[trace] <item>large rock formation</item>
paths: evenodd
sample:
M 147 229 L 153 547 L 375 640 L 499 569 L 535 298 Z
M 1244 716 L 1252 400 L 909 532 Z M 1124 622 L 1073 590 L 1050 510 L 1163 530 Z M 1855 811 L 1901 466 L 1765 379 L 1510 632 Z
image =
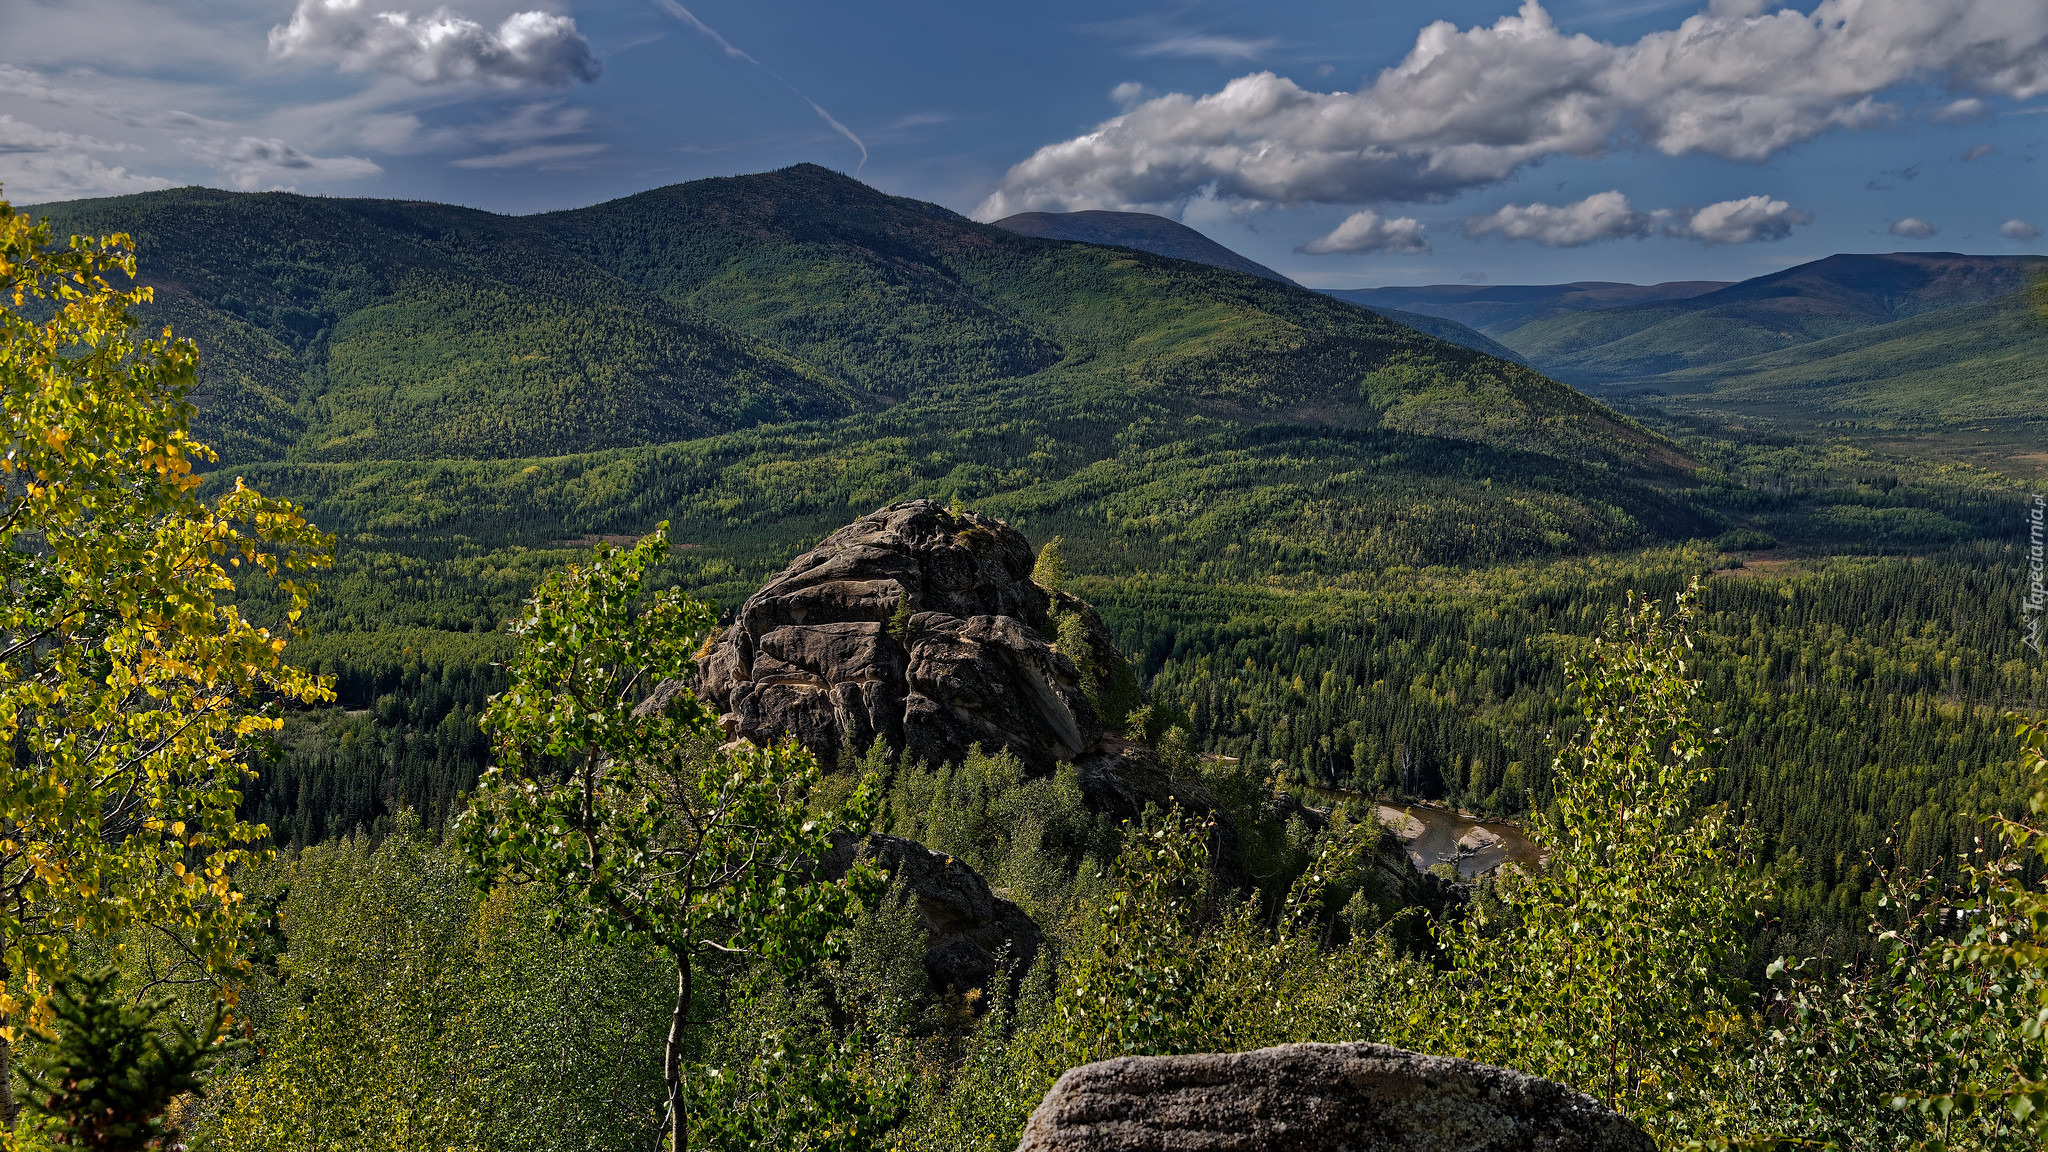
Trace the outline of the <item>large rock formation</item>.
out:
M 1020 532 L 991 516 L 950 509 L 930 499 L 893 504 L 832 534 L 750 597 L 699 663 L 696 694 L 723 715 L 729 732 L 761 743 L 793 736 L 829 766 L 878 742 L 927 763 L 960 762 L 972 747 L 1013 753 L 1030 774 L 1048 774 L 1062 761 L 1075 764 L 1089 806 L 1122 818 L 1137 816 L 1147 802 L 1210 809 L 1199 789 L 1171 778 L 1150 750 L 1106 732 L 1071 653 L 1056 650 L 1054 613 L 1076 615 L 1089 638 L 1087 658 L 1098 670 L 1122 665 L 1093 609 L 1071 594 L 1048 591 L 1032 581 L 1034 552 Z
M 1018 1152 L 1195 1152 L 1214 1149 L 1268 1152 L 1654 1152 L 1655 1144 L 1633 1124 L 1582 1094 L 1548 1080 L 1469 1061 L 1422 1055 L 1375 1044 L 1294 1044 L 1239 1054 L 1119 1058 L 1071 1069 L 1061 1077 L 1028 1121 Z
M 960 993 L 986 988 L 1006 947 L 1012 976 L 1020 976 L 1030 965 L 1043 941 L 1038 927 L 1019 907 L 993 893 L 986 881 L 964 862 L 901 837 L 873 833 L 863 838 L 842 832 L 833 836 L 834 852 L 824 861 L 828 878 L 841 877 L 858 858 L 872 859 L 903 885 L 915 900 L 917 913 L 929 940 L 922 966 L 934 988 Z

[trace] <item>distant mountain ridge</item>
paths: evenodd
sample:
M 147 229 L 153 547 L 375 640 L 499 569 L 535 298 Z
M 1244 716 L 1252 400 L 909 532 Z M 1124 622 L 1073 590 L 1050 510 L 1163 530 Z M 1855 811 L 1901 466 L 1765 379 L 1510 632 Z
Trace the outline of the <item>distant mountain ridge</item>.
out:
M 1287 284 L 1295 281 L 1218 243 L 1197 230 L 1165 217 L 1148 213 L 1090 210 L 1063 213 L 1033 212 L 1017 214 L 994 222 L 995 226 L 1015 233 L 1040 238 L 1135 248 L 1142 251 L 1240 272 Z
M 1372 308 L 1390 308 L 1454 320 L 1488 336 L 1499 337 L 1533 321 L 1578 312 L 1609 309 L 1650 302 L 1685 299 L 1732 286 L 1730 281 L 1677 281 L 1648 285 L 1592 281 L 1547 285 L 1489 285 L 1457 284 L 1325 290 L 1327 295 Z
M 1937 311 L 2010 296 L 2048 269 L 2048 259 L 2023 256 L 1974 256 L 1956 253 L 1895 253 L 1887 254 L 1839 254 L 1691 297 L 1557 316 L 1527 324 L 1500 338 L 1552 375 L 1581 385 L 1625 383 L 1771 353 Z
M 1930 313 L 2007 297 L 2048 271 L 2048 259 L 2036 256 L 1979 256 L 1956 253 L 1838 254 L 1740 282 L 1677 281 L 1645 286 L 1591 281 L 1553 285 L 1434 285 L 1329 291 L 1329 295 L 1370 308 L 1393 309 L 1459 321 L 1498 341 L 1532 366 L 1575 385 L 1597 387 L 1642 384 L 1667 374 L 1703 371 L 1715 365 L 1761 356 Z
M 1176 221 L 1148 213 L 1104 211 L 1080 211 L 1064 213 L 1036 212 L 1018 214 L 995 222 L 996 227 L 1039 238 L 1122 247 L 1240 272 L 1291 285 L 1295 282 Z M 1362 306 L 1378 315 L 1443 340 L 1526 366 L 1529 362 L 1512 349 L 1455 320 L 1425 313 L 1346 299 L 1343 293 L 1324 293 Z

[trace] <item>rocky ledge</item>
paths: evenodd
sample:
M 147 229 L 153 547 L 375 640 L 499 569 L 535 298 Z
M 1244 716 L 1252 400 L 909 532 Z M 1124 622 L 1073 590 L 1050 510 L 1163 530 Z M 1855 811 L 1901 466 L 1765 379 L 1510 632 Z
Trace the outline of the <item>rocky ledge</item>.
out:
M 1061 1077 L 1028 1121 L 1018 1152 L 1194 1152 L 1198 1150 L 1280 1152 L 1654 1152 L 1654 1142 L 1625 1118 L 1566 1086 L 1510 1070 L 1372 1044 L 1294 1044 L 1238 1054 L 1119 1058 L 1070 1069 Z
M 1028 969 L 1043 941 L 1037 925 L 1016 905 L 996 895 L 984 879 L 962 861 L 901 837 L 873 833 L 863 838 L 844 832 L 833 834 L 834 851 L 824 862 L 826 875 L 833 879 L 843 876 L 857 859 L 872 860 L 902 884 L 912 899 L 929 944 L 922 964 L 932 986 L 961 994 L 988 987 L 1006 948 L 1013 979 Z
M 1077 616 L 1086 639 L 1086 661 L 1100 672 L 1122 669 L 1122 661 L 1095 611 L 1077 597 L 1033 583 L 1034 552 L 1022 534 L 998 519 L 924 499 L 895 503 L 835 532 L 797 559 L 744 603 L 733 623 L 715 638 L 700 661 L 694 691 L 721 714 L 729 734 L 762 743 L 794 737 L 829 767 L 878 743 L 926 763 L 960 762 L 972 747 L 1013 753 L 1029 774 L 1050 774 L 1061 761 L 1074 763 L 1089 807 L 1123 819 L 1137 816 L 1147 802 L 1207 811 L 1213 807 L 1194 785 L 1172 779 L 1150 750 L 1107 731 L 1074 658 L 1046 638 L 1058 636 L 1057 616 Z

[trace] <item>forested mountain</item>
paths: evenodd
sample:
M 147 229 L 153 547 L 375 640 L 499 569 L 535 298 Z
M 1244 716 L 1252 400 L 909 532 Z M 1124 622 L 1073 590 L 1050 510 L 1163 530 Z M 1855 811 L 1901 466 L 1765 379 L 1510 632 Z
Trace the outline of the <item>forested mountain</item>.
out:
M 1668 404 L 1735 417 L 1756 416 L 1803 424 L 1854 422 L 1875 432 L 1910 433 L 1992 425 L 2009 427 L 2039 422 L 2048 398 L 2048 327 L 2040 322 L 2045 301 L 2039 290 L 2025 290 L 1991 300 L 1946 308 L 1769 353 L 1654 376 L 1612 386 L 1617 394 L 1632 392 Z
M 1391 308 L 1458 321 L 1486 335 L 1498 337 L 1538 320 L 1581 312 L 1619 308 L 1635 304 L 1687 299 L 1731 286 L 1727 281 L 1675 281 L 1646 286 L 1612 282 L 1577 282 L 1553 285 L 1492 285 L 1458 284 L 1329 290 L 1328 295 L 1376 309 Z
M 1457 345 L 1527 366 L 1529 361 L 1513 349 L 1455 320 L 1378 305 L 1358 305 L 1385 318 Z M 1343 298 L 1338 293 L 1327 294 Z
M 202 346 L 201 432 L 224 448 L 216 485 L 236 474 L 295 500 L 344 541 L 294 658 L 339 676 L 339 710 L 298 717 L 247 803 L 286 842 L 310 842 L 415 809 L 433 823 L 455 809 L 483 763 L 477 711 L 502 684 L 506 621 L 538 579 L 599 537 L 632 538 L 667 520 L 679 550 L 660 575 L 730 610 L 808 543 L 891 500 L 930 495 L 1003 517 L 1038 542 L 1061 535 L 1083 593 L 1199 742 L 1312 780 L 1513 813 L 1543 801 L 1560 717 L 1561 660 L 1633 587 L 1670 592 L 1686 574 L 1715 569 L 1702 661 L 1732 747 L 1728 794 L 1753 808 L 1800 883 L 1783 931 L 1826 937 L 1855 928 L 1871 875 L 1858 861 L 1908 822 L 1914 862 L 1934 862 L 1968 841 L 1970 812 L 2013 800 L 1998 709 L 2043 693 L 2000 621 L 2021 494 L 2010 481 L 1844 444 L 1742 437 L 1715 425 L 1671 425 L 1680 445 L 1527 368 L 1429 337 L 1351 304 L 1273 280 L 1123 248 L 1019 236 L 809 167 L 668 187 L 584 209 L 518 219 L 435 205 L 185 190 L 47 207 L 60 229 L 134 232 L 163 319 Z M 1555 310 L 1613 298 L 1619 287 L 1582 284 L 1538 301 L 1478 301 Z M 1872 748 L 1841 746 L 1840 724 L 1887 730 Z
M 847 415 L 1017 381 L 1057 403 L 1083 394 L 1138 399 L 1167 414 L 1419 433 L 1580 460 L 1659 466 L 1676 459 L 1664 443 L 1540 375 L 1419 336 L 1297 288 L 1147 255 L 1033 240 L 922 203 L 889 197 L 820 167 L 805 167 L 671 187 L 581 210 L 518 219 L 438 205 L 185 190 L 43 207 L 61 229 L 131 232 L 153 257 L 145 278 L 163 288 L 163 315 L 212 348 L 201 407 L 233 459 L 493 459 L 668 442 L 749 426 Z
M 1367 307 L 1400 309 L 1460 321 L 1497 340 L 1529 364 L 1578 386 L 1650 386 L 1682 394 L 1711 379 L 1771 370 L 1773 387 L 1803 387 L 1808 379 L 1792 366 L 1830 358 L 1849 345 L 1833 346 L 1785 359 L 1748 363 L 1755 358 L 1932 313 L 2012 296 L 2048 270 L 2048 258 L 2023 256 L 1974 256 L 1952 253 L 1839 254 L 1738 283 L 1676 282 L 1645 286 L 1599 283 L 1534 286 L 1443 285 L 1337 291 L 1329 294 Z M 1823 376 L 1840 380 L 1836 367 L 1815 369 Z M 1976 323 L 1976 315 L 1958 316 L 1962 324 Z
M 1098 211 L 1082 211 L 1065 213 L 1035 212 L 1018 214 L 995 222 L 996 226 L 1024 235 L 1050 239 L 1125 247 L 1220 268 L 1244 272 L 1283 283 L 1294 283 L 1288 278 L 1217 243 L 1196 230 L 1166 218 L 1146 213 Z M 1444 341 L 1526 366 L 1528 362 L 1519 353 L 1458 322 L 1441 317 L 1380 305 L 1360 304 L 1376 314 Z M 1348 300 L 1344 292 L 1330 292 L 1325 294 Z
M 149 256 L 144 280 L 159 287 L 158 316 L 206 347 L 200 428 L 219 442 L 227 460 L 485 457 L 561 452 L 671 440 L 774 420 L 847 414 L 881 402 L 700 314 L 682 311 L 563 251 L 561 244 L 514 219 L 451 206 L 184 189 L 39 208 L 69 232 L 129 231 Z
M 1283 283 L 1294 283 L 1287 277 L 1244 256 L 1177 221 L 1149 213 L 1107 211 L 1025 212 L 995 221 L 995 226 L 1026 236 L 1123 247 L 1238 271 Z

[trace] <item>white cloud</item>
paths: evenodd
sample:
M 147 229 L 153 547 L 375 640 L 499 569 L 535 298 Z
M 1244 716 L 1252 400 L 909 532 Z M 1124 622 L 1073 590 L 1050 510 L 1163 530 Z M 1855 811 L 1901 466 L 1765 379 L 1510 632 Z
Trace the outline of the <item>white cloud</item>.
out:
M 1220 64 L 1243 64 L 1267 55 L 1281 43 L 1277 37 L 1246 37 L 1214 32 L 1188 26 L 1174 18 L 1157 14 L 1146 14 L 1079 26 L 1078 31 L 1091 36 L 1121 42 L 1124 53 L 1136 57 L 1168 57 L 1212 60 Z
M 1960 157 L 1964 163 L 1971 163 L 1996 153 L 1996 148 L 1988 143 L 1981 143 L 1971 147 Z
M 1206 189 L 1218 197 L 1261 204 L 1435 199 L 1497 181 L 1549 156 L 1593 157 L 1623 145 L 1757 162 L 1829 130 L 1892 123 L 1903 112 L 1878 96 L 1905 81 L 1927 81 L 2018 100 L 2048 92 L 2048 0 L 1822 0 L 1809 15 L 1790 9 L 1763 13 L 1759 3 L 1718 4 L 1672 28 L 1619 46 L 1559 31 L 1536 0 L 1525 0 L 1518 14 L 1467 30 L 1442 20 L 1423 28 L 1407 57 L 1353 92 L 1319 93 L 1267 71 L 1241 76 L 1209 95 L 1166 94 L 1143 102 L 1080 136 L 1044 147 L 1014 167 L 975 213 L 985 219 L 1033 209 L 1136 208 L 1171 211 Z
M 539 144 L 513 149 L 496 154 L 463 158 L 450 162 L 457 167 L 480 169 L 496 169 L 533 166 L 538 167 L 565 167 L 567 161 L 585 158 L 604 151 L 609 145 L 595 142 L 567 144 Z
M 1609 190 L 1566 205 L 1531 204 L 1505 206 L 1489 214 L 1471 217 L 1464 224 L 1465 235 L 1472 237 L 1497 234 L 1509 239 L 1531 240 L 1546 247 L 1575 247 L 1606 240 L 1649 235 L 1656 223 L 1651 215 L 1632 210 L 1624 193 Z
M 1931 117 L 1935 122 L 1950 122 L 1988 118 L 1991 113 L 1991 106 L 1984 100 L 1972 97 L 1953 101 L 1936 110 Z
M 131 173 L 125 167 L 109 166 L 94 157 L 80 153 L 49 152 L 45 153 L 0 153 L 0 195 L 19 205 L 156 190 L 173 186 L 173 180 Z
M 5 114 L 0 114 L 0 153 L 43 152 L 60 150 L 81 151 L 123 151 L 129 147 L 124 144 L 110 143 L 88 135 L 45 129 Z
M 540 11 L 514 12 L 493 31 L 444 7 L 420 18 L 405 12 L 371 11 L 362 0 L 301 0 L 288 23 L 270 29 L 269 50 L 281 59 L 297 56 L 337 60 L 344 71 L 380 71 L 404 76 L 418 83 L 483 82 L 509 86 L 556 86 L 597 80 L 601 67 L 571 18 Z
M 1917 217 L 1906 217 L 1895 221 L 1889 227 L 1890 235 L 1908 239 L 1924 239 L 1935 235 L 1940 229 Z
M 1665 225 L 1667 234 L 1688 236 L 1710 245 L 1735 244 L 1781 240 L 1789 236 L 1793 226 L 1810 222 L 1813 217 L 1783 201 L 1760 195 L 1711 204 L 1691 214 L 1682 224 L 1675 222 Z
M 1624 194 L 1615 189 L 1562 205 L 1507 205 L 1491 213 L 1466 219 L 1464 229 L 1467 236 L 1500 235 L 1509 239 L 1529 240 L 1546 247 L 1574 247 L 1623 238 L 1643 238 L 1661 231 L 1664 235 L 1697 240 L 1710 245 L 1737 244 L 1784 239 L 1795 225 L 1810 222 L 1811 216 L 1786 202 L 1761 195 L 1714 203 L 1698 210 L 1663 208 L 1643 213 L 1632 208 Z
M 319 180 L 355 179 L 379 175 L 383 169 L 372 161 L 357 157 L 319 157 L 310 155 L 281 140 L 245 136 L 232 140 L 199 140 L 191 142 L 193 147 L 222 171 L 237 188 L 248 190 L 291 190 L 300 179 Z
M 1129 50 L 1132 55 L 1140 57 L 1158 56 L 1211 59 L 1220 63 L 1246 62 L 1264 56 L 1278 44 L 1277 38 L 1248 38 L 1196 32 L 1174 32 L 1136 44 Z
M 2031 240 L 2037 238 L 2040 234 L 2039 228 L 2023 220 L 2015 218 L 2003 223 L 2000 228 L 2000 234 L 2007 238 L 2017 240 Z
M 47 129 L 0 113 L 0 194 L 22 204 L 153 190 L 173 186 L 171 180 L 129 172 L 126 167 L 111 166 L 90 154 L 96 152 L 120 152 L 133 150 L 128 145 L 108 142 L 86 134 Z
M 1408 217 L 1387 219 L 1370 210 L 1363 210 L 1350 215 L 1329 233 L 1295 249 L 1302 253 L 1319 254 L 1379 252 L 1400 253 L 1417 253 L 1429 251 L 1430 245 L 1424 234 L 1425 228 L 1418 220 Z

